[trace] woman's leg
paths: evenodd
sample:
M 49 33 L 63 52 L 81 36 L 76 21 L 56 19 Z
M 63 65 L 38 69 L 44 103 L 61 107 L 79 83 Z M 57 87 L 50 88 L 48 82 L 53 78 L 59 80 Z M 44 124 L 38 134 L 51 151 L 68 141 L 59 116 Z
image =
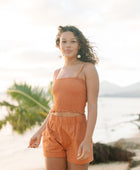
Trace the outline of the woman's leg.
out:
M 45 162 L 46 170 L 67 170 L 67 162 L 66 157 L 52 158 L 54 157 L 45 157 Z
M 88 164 L 84 164 L 78 165 L 80 164 L 75 164 L 68 162 L 68 170 L 88 170 Z

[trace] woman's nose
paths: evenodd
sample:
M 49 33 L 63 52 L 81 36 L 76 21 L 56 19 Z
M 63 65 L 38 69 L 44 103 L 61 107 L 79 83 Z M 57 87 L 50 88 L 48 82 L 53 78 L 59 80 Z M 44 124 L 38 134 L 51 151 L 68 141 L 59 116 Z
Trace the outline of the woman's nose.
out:
M 71 42 L 67 42 L 66 45 L 67 47 L 71 46 Z

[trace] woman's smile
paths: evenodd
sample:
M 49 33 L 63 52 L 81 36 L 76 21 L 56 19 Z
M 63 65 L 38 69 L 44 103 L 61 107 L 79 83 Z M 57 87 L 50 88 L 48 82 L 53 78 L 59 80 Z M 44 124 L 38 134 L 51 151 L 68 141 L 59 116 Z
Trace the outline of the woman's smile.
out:
M 73 50 L 68 49 L 64 51 L 67 53 L 71 53 Z

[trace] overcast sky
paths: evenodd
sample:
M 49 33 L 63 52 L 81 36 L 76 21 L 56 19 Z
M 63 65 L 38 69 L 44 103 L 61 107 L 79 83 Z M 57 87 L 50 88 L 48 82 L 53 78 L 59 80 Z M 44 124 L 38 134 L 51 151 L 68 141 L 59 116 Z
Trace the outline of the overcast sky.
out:
M 0 88 L 0 92 L 6 90 L 13 82 L 13 80 L 20 81 L 25 81 L 34 85 L 44 86 L 45 87 L 52 78 L 53 72 L 57 67 L 61 67 L 63 64 L 63 59 L 59 59 L 59 51 L 55 46 L 55 37 L 57 33 L 57 29 L 59 25 L 66 25 L 68 24 L 77 26 L 84 34 L 87 38 L 97 46 L 97 51 L 100 62 L 96 67 L 99 74 L 99 77 L 101 82 L 105 80 L 122 86 L 126 86 L 140 81 L 140 5 L 140 0 L 87 0 L 83 1 L 79 0 L 7 0 L 0 0 L 0 79 L 1 83 Z

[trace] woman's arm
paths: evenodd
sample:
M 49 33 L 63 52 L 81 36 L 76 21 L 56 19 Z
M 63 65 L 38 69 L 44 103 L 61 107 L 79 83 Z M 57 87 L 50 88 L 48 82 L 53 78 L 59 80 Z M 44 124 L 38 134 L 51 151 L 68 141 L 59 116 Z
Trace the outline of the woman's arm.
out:
M 92 64 L 88 64 L 85 70 L 86 81 L 87 93 L 88 112 L 87 124 L 87 128 L 86 132 L 85 137 L 84 139 L 88 141 L 91 141 L 92 137 L 96 122 L 97 116 L 97 104 L 98 100 L 99 86 L 99 79 L 98 74 L 94 65 Z
M 31 148 L 29 147 L 34 148 L 35 148 L 39 146 L 40 142 L 43 132 L 45 129 L 50 117 L 51 111 L 50 111 L 43 123 L 36 133 L 34 134 L 30 140 L 29 146 L 27 147 Z M 53 77 L 53 81 L 55 81 L 55 77 L 56 77 L 57 70 L 55 70 L 54 73 Z
M 89 157 L 91 146 L 90 148 L 91 144 L 92 137 L 96 122 L 97 116 L 97 104 L 99 88 L 99 81 L 98 74 L 95 67 L 92 63 L 89 63 L 88 65 L 87 63 L 84 69 L 85 71 L 86 83 L 87 93 L 88 111 L 87 126 L 85 136 L 82 142 L 79 147 L 78 152 L 78 158 L 76 159 L 85 159 Z
M 36 133 L 41 134 L 41 136 L 46 127 L 48 121 L 49 121 L 51 111 L 50 113 L 49 111 L 49 113 L 41 126 Z
M 48 115 L 41 126 L 35 134 L 31 137 L 28 148 L 37 148 L 39 145 L 41 140 L 42 134 L 46 127 L 47 122 L 49 121 L 50 113 Z
M 51 112 L 52 111 L 50 111 L 43 123 L 37 132 L 37 133 L 41 133 L 41 135 L 43 131 L 44 131 L 48 121 L 49 121 L 50 116 Z M 53 83 L 55 81 L 56 75 L 58 71 L 58 69 L 54 71 L 53 78 Z

